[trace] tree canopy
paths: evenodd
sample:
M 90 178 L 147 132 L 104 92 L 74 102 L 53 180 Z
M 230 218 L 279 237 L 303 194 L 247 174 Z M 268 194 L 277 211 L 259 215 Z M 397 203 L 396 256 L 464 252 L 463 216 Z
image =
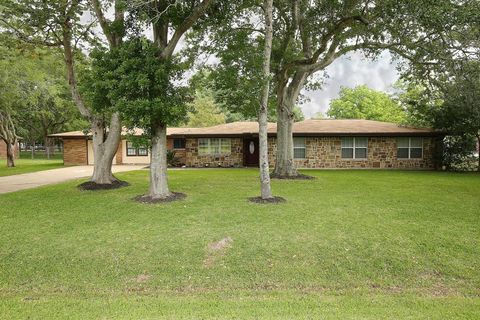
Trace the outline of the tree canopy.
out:
M 146 135 L 151 134 L 150 130 L 153 123 L 159 122 L 165 125 L 177 125 L 186 120 L 188 108 L 186 103 L 188 98 L 188 89 L 175 83 L 182 74 L 182 70 L 170 60 L 158 60 L 159 50 L 154 43 L 145 38 L 133 38 L 125 41 L 118 47 L 108 50 L 97 49 L 92 52 L 91 80 L 85 83 L 85 92 L 89 92 L 89 99 L 96 102 L 96 106 L 101 108 L 106 105 L 120 111 L 124 117 L 126 126 L 132 127 L 144 128 Z
M 16 40 L 8 34 L 1 34 L 4 41 L 0 44 L 1 66 L 0 70 L 1 92 L 0 103 L 4 115 L 8 114 L 10 125 L 9 131 L 21 137 L 24 141 L 33 142 L 44 142 L 49 157 L 51 149 L 51 142 L 47 135 L 62 130 L 75 130 L 84 129 L 86 124 L 80 120 L 80 114 L 73 104 L 65 79 L 64 65 L 57 62 L 63 58 L 56 49 L 48 48 L 37 48 Z
M 405 119 L 405 112 L 399 104 L 386 93 L 374 90 L 364 85 L 361 85 L 354 88 L 342 87 L 338 98 L 334 99 L 330 102 L 330 107 L 327 113 L 328 116 L 335 119 L 362 119 L 383 121 L 387 122 L 402 123 Z
M 188 121 L 186 125 L 188 127 L 206 127 L 226 123 L 226 117 L 225 115 L 215 102 L 214 98 L 209 90 L 198 90 L 195 94 L 195 96 L 191 105 L 191 110 L 188 114 Z

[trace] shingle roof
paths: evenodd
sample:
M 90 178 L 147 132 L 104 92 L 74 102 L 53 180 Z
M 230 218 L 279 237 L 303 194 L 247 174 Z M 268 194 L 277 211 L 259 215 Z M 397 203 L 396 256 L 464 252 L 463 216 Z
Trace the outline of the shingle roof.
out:
M 373 135 L 377 136 L 386 135 L 436 135 L 440 133 L 430 128 L 417 128 L 402 126 L 392 123 L 369 120 L 342 120 L 330 119 L 314 120 L 310 119 L 304 121 L 293 123 L 293 135 L 329 136 L 336 135 Z M 258 134 L 258 122 L 236 122 L 223 124 L 210 127 L 200 128 L 189 128 L 173 127 L 167 129 L 167 136 L 232 136 L 253 135 Z M 53 137 L 83 137 L 86 135 L 81 131 L 60 133 L 50 135 Z M 268 123 L 268 134 L 276 134 L 276 123 Z M 141 135 L 144 130 L 136 129 L 134 135 Z M 126 130 L 123 134 L 127 134 Z
M 311 120 L 311 119 L 300 122 L 294 124 L 293 129 L 293 133 L 302 133 L 328 135 L 339 134 L 376 134 L 374 135 L 383 134 L 436 134 L 437 132 L 430 128 L 418 128 L 403 126 L 393 123 L 369 120 L 357 119 L 340 120 L 334 119 Z

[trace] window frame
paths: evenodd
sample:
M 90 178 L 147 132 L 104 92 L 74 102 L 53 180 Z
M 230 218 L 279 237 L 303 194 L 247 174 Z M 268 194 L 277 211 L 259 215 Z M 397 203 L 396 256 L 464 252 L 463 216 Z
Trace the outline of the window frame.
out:
M 369 138 L 367 137 L 363 137 L 361 136 L 357 137 L 343 136 L 345 137 L 341 137 L 341 159 L 346 160 L 368 160 L 368 152 Z M 356 144 L 356 139 L 358 138 L 362 138 L 366 139 L 366 146 L 364 147 L 357 147 Z M 345 147 L 343 146 L 343 142 L 345 138 L 352 138 L 352 147 Z M 343 156 L 343 149 L 352 149 L 352 158 L 348 158 Z M 357 149 L 365 149 L 365 157 L 357 157 Z
M 135 147 L 132 142 L 127 140 L 126 143 L 126 156 L 129 157 L 142 157 L 149 156 L 148 148 L 143 146 Z M 134 154 L 129 154 L 129 150 L 133 150 L 135 151 Z M 141 154 L 140 151 L 141 150 L 145 150 L 145 154 Z M 130 143 L 130 148 L 129 146 Z
M 182 150 L 186 148 L 186 139 L 184 138 L 173 138 L 172 146 L 174 150 Z M 182 141 L 182 147 L 176 147 L 175 145 L 175 141 L 180 141 L 178 140 Z
M 231 143 L 231 138 L 198 138 L 197 141 L 197 152 L 199 156 L 226 156 L 231 155 L 232 151 L 231 152 L 232 141 Z M 207 151 L 206 153 L 200 152 L 200 141 L 202 140 L 207 141 Z M 229 150 L 228 152 L 222 152 L 222 148 L 223 142 L 228 142 Z M 218 152 L 218 153 L 212 151 L 213 147 L 214 148 L 219 151 Z M 217 145 L 213 144 L 212 145 L 212 140 L 216 142 Z M 224 147 L 226 146 L 225 144 Z
M 307 152 L 306 147 L 306 137 L 293 137 L 293 159 L 296 160 L 302 160 L 306 159 Z M 304 157 L 295 157 L 295 150 L 298 149 L 303 150 L 304 154 Z M 295 147 L 295 139 L 300 140 L 300 139 L 303 140 L 303 146 L 301 147 Z
M 422 137 L 397 137 L 396 142 L 397 156 L 397 160 L 419 160 L 423 159 L 424 151 L 424 138 Z M 398 143 L 400 138 L 403 138 L 408 139 L 408 147 L 402 147 L 400 148 Z M 411 155 L 411 149 L 420 149 L 421 151 L 421 155 L 422 156 L 413 158 Z M 408 158 L 400 157 L 399 158 L 399 154 L 398 150 L 401 149 L 407 149 L 408 151 Z M 412 138 L 416 138 L 420 139 L 420 147 L 412 147 L 412 146 L 411 142 Z

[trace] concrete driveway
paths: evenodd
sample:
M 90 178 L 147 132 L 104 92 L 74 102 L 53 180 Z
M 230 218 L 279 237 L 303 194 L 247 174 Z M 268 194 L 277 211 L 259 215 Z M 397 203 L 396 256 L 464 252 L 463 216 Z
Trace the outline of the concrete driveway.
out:
M 74 166 L 62 168 L 42 171 L 22 174 L 0 177 L 0 194 L 12 192 L 26 189 L 35 188 L 41 186 L 59 183 L 79 178 L 92 176 L 93 170 L 93 166 Z M 143 169 L 146 166 L 136 165 L 114 165 L 112 169 L 113 173 Z

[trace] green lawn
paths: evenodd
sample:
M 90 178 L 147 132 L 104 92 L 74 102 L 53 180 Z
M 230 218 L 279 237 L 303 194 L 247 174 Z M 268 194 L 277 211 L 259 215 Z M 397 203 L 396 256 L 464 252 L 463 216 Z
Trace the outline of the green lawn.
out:
M 16 159 L 15 162 L 16 167 L 10 168 L 6 166 L 6 159 L 0 159 L 0 177 L 25 173 L 40 171 L 58 168 L 63 166 L 63 159 L 53 159 L 49 160 L 43 159 L 33 159 L 35 160 L 27 159 Z
M 170 183 L 173 190 L 189 194 L 185 201 L 156 205 L 138 204 L 130 199 L 148 189 L 148 171 L 140 171 L 118 174 L 133 185 L 119 190 L 95 192 L 81 192 L 75 188 L 78 181 L 8 194 L 0 196 L 0 318 L 11 319 L 367 319 L 480 319 L 480 175 L 431 172 L 371 171 L 306 171 L 318 179 L 307 181 L 273 181 L 273 192 L 288 199 L 286 204 L 266 205 L 248 203 L 245 198 L 258 195 L 258 171 L 237 169 L 170 170 Z M 227 237 L 232 239 L 230 246 L 213 252 L 208 245 Z
M 34 159 L 47 159 L 47 157 L 45 153 L 45 151 L 36 151 L 34 155 Z M 23 159 L 31 159 L 31 151 L 20 151 L 20 158 Z M 61 152 L 55 152 L 51 157 L 51 159 L 63 160 L 63 153 Z

